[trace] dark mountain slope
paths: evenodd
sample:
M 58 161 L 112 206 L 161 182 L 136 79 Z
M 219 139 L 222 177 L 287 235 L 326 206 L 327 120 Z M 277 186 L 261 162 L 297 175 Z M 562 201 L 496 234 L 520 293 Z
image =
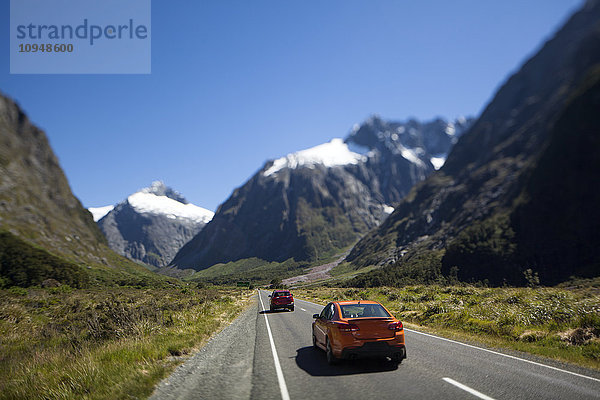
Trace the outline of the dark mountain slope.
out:
M 600 8 L 597 1 L 590 1 L 533 57 L 505 83 L 470 130 L 462 136 L 450 154 L 443 168 L 414 189 L 379 228 L 370 233 L 356 245 L 348 258 L 355 266 L 391 264 L 390 268 L 377 273 L 380 281 L 387 274 L 399 278 L 413 276 L 416 265 L 432 271 L 431 277 L 439 276 L 443 249 L 463 231 L 471 237 L 462 241 L 484 249 L 487 241 L 491 252 L 498 255 L 507 251 L 502 247 L 505 243 L 510 251 L 514 233 L 507 218 L 514 207 L 513 203 L 523 189 L 525 173 L 532 168 L 546 145 L 567 100 L 589 70 L 600 62 Z M 425 256 L 426 251 L 433 251 L 432 257 Z M 475 277 L 461 276 L 467 280 Z M 501 259 L 499 264 L 506 265 Z
M 513 214 L 517 257 L 521 264 L 535 271 L 548 283 L 558 283 L 572 276 L 592 277 L 600 275 L 600 193 L 600 100 L 600 69 L 586 82 L 582 91 L 578 92 L 559 119 L 550 137 L 550 142 L 527 181 L 521 197 L 521 201 Z
M 253 257 L 274 261 L 283 261 L 289 258 L 300 260 L 315 259 L 321 252 L 346 246 L 358 238 L 359 234 L 373 228 L 384 215 L 383 205 L 371 198 L 369 190 L 364 184 L 351 178 L 351 174 L 342 167 L 330 168 L 317 166 L 313 169 L 306 168 L 282 170 L 275 178 L 258 173 L 242 187 L 235 190 L 231 197 L 220 207 L 214 218 L 201 233 L 184 246 L 173 261 L 175 265 L 202 269 L 217 263 Z
M 104 237 L 92 219 L 90 214 L 72 194 L 67 180 L 52 150 L 44 133 L 32 124 L 27 117 L 12 100 L 0 95 L 0 228 L 9 230 L 42 246 L 52 248 L 63 254 L 75 257 L 89 256 L 93 258 L 93 252 L 101 244 L 106 244 Z

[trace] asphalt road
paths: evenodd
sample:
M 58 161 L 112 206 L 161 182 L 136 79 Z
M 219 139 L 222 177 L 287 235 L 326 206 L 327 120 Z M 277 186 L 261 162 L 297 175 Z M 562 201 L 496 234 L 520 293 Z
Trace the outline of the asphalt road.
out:
M 158 386 L 151 399 L 418 399 L 600 399 L 600 372 L 541 361 L 533 357 L 499 352 L 457 342 L 406 329 L 407 359 L 399 366 L 377 360 L 358 360 L 335 366 L 327 365 L 324 352 L 312 348 L 311 339 L 312 314 L 320 312 L 323 306 L 297 299 L 295 311 L 268 312 L 268 292 L 261 290 L 259 299 L 233 323 L 208 343 L 205 347 Z

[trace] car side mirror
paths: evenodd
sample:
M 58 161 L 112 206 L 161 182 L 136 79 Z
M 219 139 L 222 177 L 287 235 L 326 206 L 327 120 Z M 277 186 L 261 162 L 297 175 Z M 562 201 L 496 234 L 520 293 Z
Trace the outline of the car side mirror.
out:
M 321 316 L 319 314 L 313 314 L 313 318 L 317 319 Z
M 272 297 L 272 295 L 268 295 L 268 297 Z

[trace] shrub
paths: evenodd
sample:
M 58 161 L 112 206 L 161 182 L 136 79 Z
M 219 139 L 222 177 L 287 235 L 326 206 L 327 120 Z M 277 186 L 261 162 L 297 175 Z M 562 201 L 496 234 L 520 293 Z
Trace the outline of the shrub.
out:
M 75 264 L 53 255 L 43 249 L 34 246 L 7 232 L 0 232 L 0 275 L 3 279 L 4 285 L 12 285 L 24 287 L 41 285 L 45 279 L 54 279 L 64 284 L 79 288 L 89 285 L 89 278 L 82 268 Z
M 456 279 L 465 282 L 481 282 L 486 280 L 493 285 L 501 285 L 506 282 L 510 284 L 522 284 L 524 279 L 514 261 L 516 246 L 514 242 L 514 234 L 507 216 L 497 216 L 483 221 L 476 221 L 464 230 L 448 245 L 442 261 L 441 272 L 451 280 Z
M 9 292 L 14 295 L 19 296 L 26 296 L 28 293 L 29 292 L 25 289 L 21 287 L 16 286 L 12 286 L 14 287 L 9 288 Z

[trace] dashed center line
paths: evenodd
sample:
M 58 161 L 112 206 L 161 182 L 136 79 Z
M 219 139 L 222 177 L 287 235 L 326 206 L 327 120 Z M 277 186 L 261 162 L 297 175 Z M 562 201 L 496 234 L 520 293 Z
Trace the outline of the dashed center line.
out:
M 300 308 L 301 310 L 306 312 L 307 310 L 303 308 Z
M 443 377 L 445 378 L 441 378 L 446 382 L 449 383 L 465 391 L 481 399 L 488 400 L 494 400 L 493 398 L 486 395 L 461 383 L 447 377 Z

